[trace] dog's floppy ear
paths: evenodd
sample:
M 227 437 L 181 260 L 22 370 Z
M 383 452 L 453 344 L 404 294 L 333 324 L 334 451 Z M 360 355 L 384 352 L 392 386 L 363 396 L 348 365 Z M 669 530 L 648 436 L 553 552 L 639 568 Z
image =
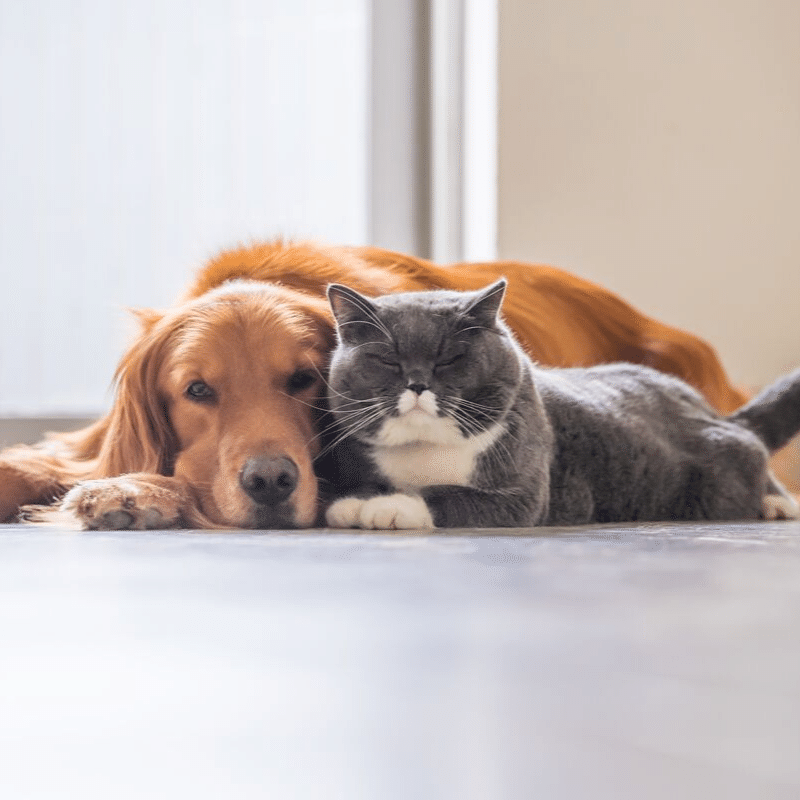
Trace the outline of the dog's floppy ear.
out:
M 110 477 L 133 472 L 144 472 L 165 475 L 171 475 L 175 455 L 176 439 L 168 418 L 164 401 L 158 394 L 157 383 L 158 372 L 178 328 L 178 322 L 157 312 L 140 310 L 135 313 L 142 323 L 144 331 L 122 359 L 116 374 L 116 392 L 114 402 L 108 417 L 108 428 L 99 457 L 97 475 Z
M 129 311 L 137 320 L 140 326 L 140 332 L 142 335 L 148 333 L 164 318 L 164 314 L 156 310 L 144 308 L 130 308 Z

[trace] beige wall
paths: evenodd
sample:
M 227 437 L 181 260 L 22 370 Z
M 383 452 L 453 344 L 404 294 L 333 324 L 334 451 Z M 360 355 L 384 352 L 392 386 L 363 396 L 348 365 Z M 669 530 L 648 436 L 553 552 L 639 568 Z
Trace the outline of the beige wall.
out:
M 786 0 L 499 0 L 499 255 L 555 264 L 607 285 L 650 314 L 703 335 L 718 349 L 734 381 L 763 384 L 800 361 L 800 1 Z

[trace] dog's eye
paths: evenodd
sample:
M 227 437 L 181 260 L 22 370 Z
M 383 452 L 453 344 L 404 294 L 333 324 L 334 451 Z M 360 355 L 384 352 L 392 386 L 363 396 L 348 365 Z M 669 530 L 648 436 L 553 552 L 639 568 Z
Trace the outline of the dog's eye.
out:
M 311 387 L 315 382 L 317 377 L 315 373 L 307 370 L 300 370 L 291 375 L 288 382 L 288 388 L 290 392 L 299 392 Z
M 214 390 L 203 381 L 194 381 L 189 384 L 185 391 L 186 396 L 190 399 L 197 401 L 206 401 L 214 398 Z

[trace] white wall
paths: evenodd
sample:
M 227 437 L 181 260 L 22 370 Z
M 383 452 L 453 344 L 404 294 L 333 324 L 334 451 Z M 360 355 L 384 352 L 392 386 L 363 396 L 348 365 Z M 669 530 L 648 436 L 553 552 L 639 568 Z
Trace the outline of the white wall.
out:
M 649 313 L 702 335 L 716 346 L 735 381 L 760 385 L 800 361 L 800 3 L 790 0 L 500 0 L 499 197 L 499 256 L 554 263 L 606 284 Z
M 94 414 L 103 408 L 112 374 L 130 330 L 125 307 L 166 305 L 175 298 L 195 268 L 221 247 L 281 234 L 363 244 L 368 238 L 369 0 L 19 0 L 0 0 L 0 372 L 0 415 Z

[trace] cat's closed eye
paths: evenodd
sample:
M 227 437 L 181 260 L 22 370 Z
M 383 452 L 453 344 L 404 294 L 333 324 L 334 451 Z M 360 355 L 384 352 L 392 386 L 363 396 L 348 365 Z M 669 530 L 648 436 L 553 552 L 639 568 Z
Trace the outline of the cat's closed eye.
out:
M 400 365 L 398 361 L 389 356 L 373 353 L 371 353 L 366 355 L 371 361 L 376 362 L 384 366 L 392 369 L 396 371 L 400 369 Z
M 452 366 L 461 361 L 465 358 L 465 354 L 458 354 L 437 362 L 434 368 L 439 369 L 446 368 Z

